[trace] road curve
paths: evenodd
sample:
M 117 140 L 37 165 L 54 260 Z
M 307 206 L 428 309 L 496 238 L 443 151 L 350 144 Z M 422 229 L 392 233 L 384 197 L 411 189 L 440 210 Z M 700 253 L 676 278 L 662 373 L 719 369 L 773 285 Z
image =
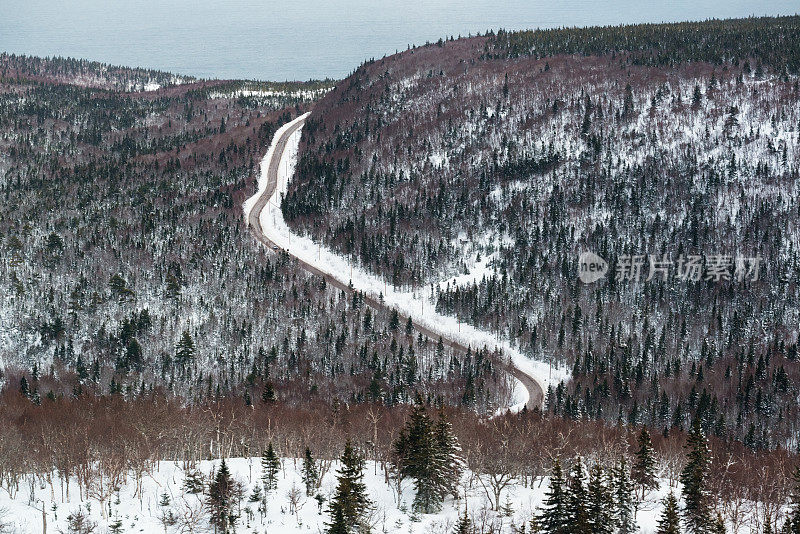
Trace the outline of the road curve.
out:
M 267 181 L 265 189 L 258 197 L 247 216 L 247 225 L 256 239 L 271 250 L 277 249 L 278 245 L 269 239 L 265 234 L 261 225 L 261 213 L 274 194 L 278 183 L 278 174 L 280 163 L 290 137 L 305 123 L 305 117 L 301 117 L 279 134 L 267 167 Z M 544 398 L 543 389 L 538 381 L 517 367 L 510 361 L 496 361 L 495 363 L 519 381 L 528 392 L 528 406 L 539 408 L 543 406 Z M 303 269 L 325 279 L 328 284 L 348 293 L 352 293 L 354 289 L 349 284 L 322 270 L 298 257 L 293 256 Z M 413 321 L 415 330 L 430 338 L 435 339 L 441 337 L 444 344 L 460 352 L 467 352 L 467 347 L 462 344 Z M 391 311 L 387 305 L 375 298 L 365 293 L 364 300 L 370 307 Z M 398 310 L 399 316 L 404 323 L 409 317 Z

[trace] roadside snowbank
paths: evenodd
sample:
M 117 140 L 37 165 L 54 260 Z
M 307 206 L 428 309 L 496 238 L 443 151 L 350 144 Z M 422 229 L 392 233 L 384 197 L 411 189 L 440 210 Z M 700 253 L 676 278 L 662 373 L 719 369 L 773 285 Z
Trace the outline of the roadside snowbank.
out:
M 258 193 L 246 201 L 243 206 L 246 222 L 258 197 L 267 189 L 267 172 L 271 158 L 280 157 L 277 185 L 273 194 L 260 216 L 262 231 L 266 237 L 292 255 L 310 264 L 346 284 L 351 283 L 353 287 L 376 298 L 382 298 L 386 304 L 411 317 L 414 323 L 423 326 L 452 340 L 474 348 L 499 349 L 520 370 L 534 379 L 546 394 L 549 385 L 554 385 L 569 376 L 565 369 L 551 368 L 548 363 L 529 359 L 497 335 L 460 322 L 457 318 L 437 313 L 432 305 L 427 287 L 412 292 L 393 289 L 385 280 L 349 263 L 347 259 L 305 236 L 296 235 L 288 228 L 280 209 L 280 202 L 288 187 L 288 182 L 294 171 L 302 127 L 292 134 L 283 153 L 278 155 L 274 154 L 277 139 L 297 122 L 305 119 L 307 113 L 285 125 L 276 132 L 274 139 L 261 163 Z M 512 410 L 520 410 L 529 401 L 527 390 L 517 380 Z

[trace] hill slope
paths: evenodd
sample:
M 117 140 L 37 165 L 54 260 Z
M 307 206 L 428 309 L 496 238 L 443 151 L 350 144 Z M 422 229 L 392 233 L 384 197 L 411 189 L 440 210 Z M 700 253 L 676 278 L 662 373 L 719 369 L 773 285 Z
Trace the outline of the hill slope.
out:
M 438 43 L 365 64 L 321 100 L 306 124 L 297 176 L 282 205 L 287 221 L 403 288 L 432 283 L 436 308 L 506 337 L 533 357 L 566 364 L 574 371 L 571 383 L 551 393 L 549 409 L 569 417 L 596 417 L 650 424 L 663 429 L 683 427 L 699 416 L 707 431 L 757 447 L 794 446 L 798 416 L 794 403 L 800 381 L 797 353 L 798 289 L 798 169 L 800 165 L 800 92 L 797 79 L 797 16 L 784 18 L 493 35 Z M 611 267 L 605 279 L 589 286 L 578 280 L 578 255 L 585 251 L 597 252 Z M 696 255 L 700 271 L 686 270 Z M 686 37 L 700 33 L 702 48 Z

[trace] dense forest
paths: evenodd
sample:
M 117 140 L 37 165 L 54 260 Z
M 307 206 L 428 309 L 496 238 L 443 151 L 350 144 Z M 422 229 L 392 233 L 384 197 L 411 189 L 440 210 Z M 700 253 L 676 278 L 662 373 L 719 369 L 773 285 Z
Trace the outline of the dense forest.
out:
M 533 56 L 539 58 L 564 54 L 595 55 L 622 55 L 626 63 L 662 67 L 672 67 L 691 62 L 702 62 L 720 66 L 726 65 L 738 66 L 747 62 L 768 67 L 774 72 L 797 75 L 800 71 L 800 49 L 797 45 L 800 34 L 800 15 L 781 17 L 766 17 L 673 23 L 629 25 L 585 28 L 564 28 L 513 32 L 499 31 L 490 38 L 486 45 L 486 57 L 510 57 Z
M 172 532 L 274 532 L 279 519 L 308 532 L 312 515 L 325 532 L 598 533 L 671 532 L 796 532 L 800 526 L 798 309 L 800 128 L 797 17 L 498 33 L 440 41 L 366 63 L 341 82 L 278 83 L 190 78 L 81 60 L 0 55 L 0 455 L 0 532 L 14 532 L 17 509 L 75 533 L 161 530 Z M 404 290 L 428 286 L 433 307 L 503 338 L 528 356 L 566 370 L 570 379 L 547 391 L 545 405 L 510 413 L 512 382 L 486 347 L 455 351 L 441 339 L 426 338 L 394 313 L 368 306 L 363 293 L 340 291 L 302 270 L 289 254 L 259 246 L 243 223 L 242 202 L 256 191 L 258 166 L 277 128 L 308 110 L 295 177 L 280 206 L 291 225 Z M 579 256 L 589 250 L 608 262 L 609 272 L 593 284 L 580 280 Z
M 307 123 L 297 177 L 282 207 L 296 229 L 311 234 L 402 288 L 429 284 L 437 309 L 506 337 L 533 358 L 565 366 L 572 379 L 549 392 L 548 410 L 572 419 L 593 418 L 652 426 L 665 434 L 700 418 L 705 431 L 725 439 L 737 439 L 754 449 L 797 448 L 798 414 L 795 403 L 800 386 L 797 341 L 798 305 L 798 171 L 800 167 L 800 91 L 795 73 L 797 17 L 509 33 L 440 42 L 365 64 L 319 102 Z M 595 252 L 612 266 L 608 277 L 592 285 L 578 280 L 578 256 L 585 251 Z M 637 259 L 637 274 L 622 268 Z M 688 268 L 691 259 L 698 267 L 693 276 Z M 654 261 L 663 268 L 649 272 Z
M 383 400 L 388 404 L 407 401 L 418 391 L 446 404 L 467 404 L 482 412 L 504 404 L 508 391 L 506 375 L 496 371 L 486 350 L 458 356 L 435 340 L 418 336 L 386 314 L 363 306 L 363 299 L 327 289 L 323 281 L 299 271 L 288 257 L 260 251 L 241 223 L 241 203 L 252 191 L 257 165 L 278 126 L 305 109 L 326 83 L 314 82 L 290 88 L 247 82 L 199 82 L 136 93 L 21 78 L 0 85 L 3 206 L 0 227 L 4 258 L 0 273 L 4 288 L 0 355 L 2 378 L 34 401 L 87 394 L 122 393 L 129 397 L 159 388 L 194 401 L 234 394 L 248 404 L 283 396 L 301 401 L 318 394 L 343 400 Z M 145 79 L 153 74 L 98 68 L 79 62 L 81 76 Z M 69 73 L 73 64 L 55 60 L 39 73 Z M 32 60 L 26 57 L 16 71 L 24 74 Z

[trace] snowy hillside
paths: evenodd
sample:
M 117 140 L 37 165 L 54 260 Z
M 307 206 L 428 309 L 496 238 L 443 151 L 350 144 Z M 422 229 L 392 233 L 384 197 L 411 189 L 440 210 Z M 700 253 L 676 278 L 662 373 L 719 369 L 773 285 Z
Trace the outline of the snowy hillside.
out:
M 80 495 L 79 485 L 73 480 L 69 488 L 60 484 L 56 475 L 30 476 L 24 479 L 12 498 L 4 488 L 0 494 L 0 524 L 6 523 L 7 532 L 17 534 L 37 534 L 42 532 L 42 505 L 46 512 L 48 532 L 68 532 L 68 515 L 83 512 L 88 521 L 98 524 L 96 532 L 143 532 L 148 533 L 209 532 L 204 494 L 188 493 L 183 485 L 188 473 L 198 470 L 207 478 L 219 465 L 220 461 L 202 461 L 192 470 L 179 462 L 158 462 L 153 473 L 137 481 L 133 472 L 116 480 L 99 481 L 89 495 Z M 406 480 L 398 497 L 395 483 L 387 483 L 382 466 L 367 461 L 364 479 L 374 506 L 369 518 L 374 531 L 389 534 L 444 534 L 452 532 L 465 508 L 481 532 L 513 533 L 515 528 L 527 523 L 541 504 L 548 486 L 546 477 L 529 488 L 514 483 L 504 491 L 502 498 L 503 510 L 495 511 L 481 481 L 468 472 L 462 477 L 467 491 L 457 502 L 449 498 L 442 512 L 422 515 L 412 512 L 413 486 Z M 302 460 L 283 457 L 277 489 L 267 494 L 265 507 L 260 502 L 249 502 L 254 489 L 262 485 L 260 457 L 228 459 L 227 463 L 234 479 L 242 483 L 244 496 L 237 510 L 241 512 L 235 532 L 242 534 L 257 533 L 284 534 L 321 533 L 330 519 L 326 506 L 335 488 L 338 462 L 329 463 L 318 492 L 324 499 L 323 504 L 313 496 L 306 496 L 301 473 Z M 668 481 L 661 480 L 661 490 L 649 494 L 636 518 L 643 534 L 652 533 L 661 508 L 659 502 L 669 491 Z M 165 518 L 174 518 L 174 523 L 164 526 Z

